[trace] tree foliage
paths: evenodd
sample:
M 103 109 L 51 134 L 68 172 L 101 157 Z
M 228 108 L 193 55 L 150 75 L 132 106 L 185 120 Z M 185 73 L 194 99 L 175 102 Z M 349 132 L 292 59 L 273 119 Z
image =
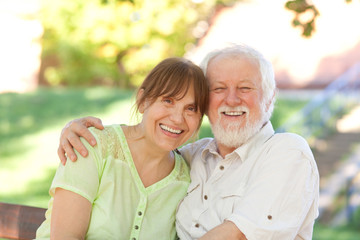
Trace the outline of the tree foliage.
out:
M 86 0 L 68 0 L 54 1 L 42 0 L 41 20 L 44 27 L 43 44 L 43 49 L 41 78 L 51 85 L 93 85 L 97 84 L 110 85 L 117 85 L 124 88 L 137 86 L 154 65 L 164 58 L 172 56 L 183 56 L 186 51 L 194 47 L 197 41 L 207 30 L 209 18 L 218 5 L 229 5 L 239 1 L 231 0 Z M 292 24 L 296 27 L 302 28 L 304 37 L 310 37 L 315 30 L 315 25 L 319 12 L 315 5 L 310 4 L 305 0 L 290 0 L 284 6 L 295 14 Z M 349 2 L 352 0 L 343 0 Z
M 320 13 L 319 12 L 315 5 L 311 4 L 309 4 L 307 0 L 290 0 L 285 3 L 285 8 L 295 13 L 294 19 L 293 19 L 292 23 L 294 27 L 300 27 L 302 30 L 302 35 L 305 37 L 311 37 L 314 32 L 316 29 L 316 20 Z M 347 3 L 353 2 L 352 1 L 352 0 L 343 0 Z
M 43 62 L 53 62 L 45 66 L 43 72 L 44 78 L 51 84 L 81 85 L 100 84 L 118 85 L 126 88 L 138 85 L 150 69 L 163 58 L 171 56 L 183 56 L 187 48 L 191 48 L 196 41 L 196 33 L 194 36 L 194 29 L 198 28 L 198 22 L 206 18 L 214 7 L 220 1 L 212 0 L 205 1 L 185 0 L 88 0 L 71 0 L 51 1 L 43 0 L 42 4 L 41 19 L 45 30 L 43 38 Z

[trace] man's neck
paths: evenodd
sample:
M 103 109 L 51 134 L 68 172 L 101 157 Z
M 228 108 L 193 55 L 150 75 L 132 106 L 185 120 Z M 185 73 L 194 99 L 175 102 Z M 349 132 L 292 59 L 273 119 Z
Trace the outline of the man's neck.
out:
M 225 158 L 225 156 L 231 153 L 237 149 L 237 147 L 229 147 L 222 144 L 217 143 L 217 150 L 220 155 L 224 158 Z

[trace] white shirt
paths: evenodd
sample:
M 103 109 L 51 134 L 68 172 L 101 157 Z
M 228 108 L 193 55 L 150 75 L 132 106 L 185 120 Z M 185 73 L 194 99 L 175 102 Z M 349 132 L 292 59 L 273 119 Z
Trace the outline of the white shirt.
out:
M 191 165 L 191 182 L 186 196 L 179 205 L 176 220 L 176 227 L 178 235 L 181 240 L 196 239 L 202 236 L 208 231 L 221 224 L 226 220 L 232 221 L 249 240 L 258 239 L 274 239 L 278 240 L 287 239 L 312 239 L 314 221 L 318 215 L 319 177 L 317 166 L 312 153 L 306 141 L 298 135 L 289 133 L 281 133 L 275 134 L 270 121 L 253 137 L 245 144 L 223 158 L 217 152 L 216 142 L 211 138 L 202 139 L 181 149 L 182 155 Z

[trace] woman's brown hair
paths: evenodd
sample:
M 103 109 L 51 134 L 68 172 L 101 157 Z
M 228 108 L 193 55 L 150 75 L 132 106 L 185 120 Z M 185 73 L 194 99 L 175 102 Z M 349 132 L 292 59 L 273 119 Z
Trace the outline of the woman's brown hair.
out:
M 206 110 L 208 103 L 208 98 L 209 92 L 208 83 L 201 69 L 189 60 L 182 58 L 167 58 L 154 67 L 147 76 L 138 90 L 142 89 L 143 93 L 137 99 L 136 104 L 137 110 L 146 101 L 150 101 L 151 105 L 159 96 L 171 97 L 178 99 L 182 99 L 186 94 L 189 88 L 193 85 L 195 96 L 195 107 L 201 114 L 201 118 L 202 118 Z

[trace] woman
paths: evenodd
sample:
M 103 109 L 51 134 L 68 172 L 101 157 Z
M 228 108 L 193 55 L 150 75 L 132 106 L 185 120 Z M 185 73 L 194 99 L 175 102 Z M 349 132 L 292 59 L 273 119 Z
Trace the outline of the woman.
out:
M 60 165 L 54 178 L 50 191 L 51 196 L 45 222 L 41 225 L 37 232 L 37 239 L 49 238 L 56 239 L 167 239 L 176 239 L 175 223 L 175 210 L 180 200 L 184 197 L 190 180 L 188 167 L 176 149 L 197 133 L 208 102 L 208 86 L 201 69 L 190 61 L 180 58 L 170 58 L 161 62 L 150 72 L 137 92 L 136 109 L 143 115 L 140 123 L 132 126 L 120 125 L 107 126 L 104 130 L 91 129 L 98 143 L 94 148 L 83 141 L 89 150 L 89 154 L 86 160 L 73 162 L 68 161 L 65 166 Z M 77 157 L 81 159 L 81 155 L 77 153 Z

